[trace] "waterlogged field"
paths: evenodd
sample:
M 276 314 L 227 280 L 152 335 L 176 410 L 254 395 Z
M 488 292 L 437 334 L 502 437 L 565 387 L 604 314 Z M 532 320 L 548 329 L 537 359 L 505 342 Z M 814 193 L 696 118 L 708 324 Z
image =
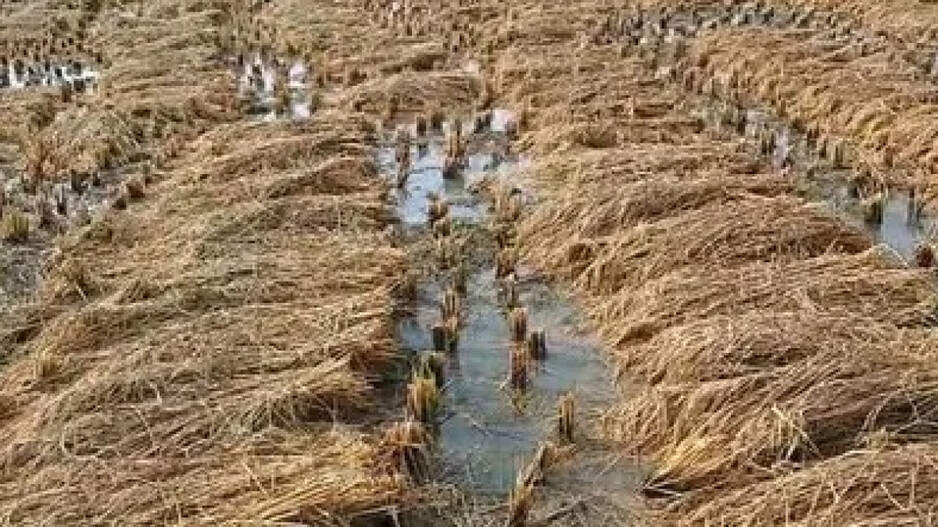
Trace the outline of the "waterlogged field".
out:
M 0 525 L 629 526 L 932 525 L 938 515 L 938 354 L 935 253 L 938 87 L 938 5 L 914 1 L 829 0 L 556 2 L 475 0 L 205 1 L 23 0 L 0 2 Z

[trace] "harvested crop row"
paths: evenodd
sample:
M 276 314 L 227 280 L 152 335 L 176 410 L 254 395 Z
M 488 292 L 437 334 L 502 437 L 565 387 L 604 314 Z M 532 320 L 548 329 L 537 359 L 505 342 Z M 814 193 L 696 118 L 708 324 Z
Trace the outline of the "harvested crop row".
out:
M 898 42 L 911 47 L 924 45 L 933 40 L 938 31 L 938 7 L 931 3 L 914 0 L 905 0 L 893 1 L 888 4 L 855 0 L 842 1 L 838 0 L 786 0 L 782 3 L 836 13 L 859 25 L 875 32 L 888 35 Z M 933 53 L 934 49 L 928 50 Z
M 557 181 L 544 181 L 544 185 L 562 183 L 562 176 L 567 175 L 569 181 L 577 181 L 577 186 L 583 190 L 576 195 L 560 192 L 544 200 L 544 205 L 534 212 L 527 225 L 555 228 L 570 235 L 568 239 L 572 243 L 606 236 L 642 223 L 650 223 L 713 203 L 727 203 L 743 201 L 758 196 L 769 198 L 794 193 L 794 186 L 772 174 L 711 174 L 704 168 L 702 173 L 695 171 L 690 177 L 677 170 L 669 174 L 667 166 L 661 169 L 634 167 L 634 182 L 621 181 L 611 189 L 609 183 L 616 178 L 612 173 L 574 162 L 568 170 L 558 164 L 538 164 L 536 172 L 546 178 L 557 174 Z M 613 151 L 610 155 L 621 161 L 630 151 Z M 540 230 L 522 231 L 524 237 L 539 236 Z M 624 162 L 620 170 L 631 169 Z M 546 255 L 531 256 L 540 259 Z M 601 179 L 590 181 L 593 176 Z
M 745 373 L 698 382 L 662 383 L 648 389 L 607 416 L 607 426 L 614 437 L 623 438 L 657 461 L 651 485 L 673 490 L 731 487 L 773 476 L 793 464 L 805 464 L 866 446 L 865 442 L 876 434 L 895 442 L 932 440 L 938 430 L 933 424 L 938 407 L 938 373 L 931 365 L 935 355 L 914 353 L 935 345 L 934 338 L 926 334 L 901 334 L 896 338 L 868 342 L 850 338 L 829 340 L 830 346 L 800 358 L 786 357 L 780 366 L 767 362 Z M 865 323 L 865 319 L 856 317 L 849 324 Z M 693 503 L 693 491 L 683 501 Z
M 729 2 L 715 3 L 708 0 L 634 0 L 631 5 L 643 12 L 654 12 L 664 10 L 669 12 L 717 10 L 731 8 L 749 8 L 770 9 L 780 13 L 793 14 L 792 20 L 801 21 L 801 27 L 826 25 L 828 29 L 835 33 L 847 30 L 858 31 L 885 38 L 893 46 L 915 62 L 932 58 L 935 50 L 930 44 L 938 30 L 938 10 L 931 3 L 914 0 L 897 0 L 887 4 L 862 0 L 773 0 L 761 2 L 748 2 L 741 0 Z
M 737 78 L 739 97 L 772 108 L 797 123 L 800 128 L 816 130 L 821 142 L 833 146 L 833 140 L 844 139 L 848 148 L 838 161 L 875 171 L 887 183 L 933 186 L 929 176 L 934 170 L 935 154 L 932 150 L 933 117 L 936 112 L 934 87 L 915 79 L 907 68 L 904 72 L 888 54 L 863 52 L 855 46 L 824 41 L 793 32 L 760 30 L 718 32 L 701 39 L 693 51 L 694 60 L 706 63 L 707 70 L 720 78 Z M 763 44 L 753 46 L 754 40 Z
M 633 443 L 639 437 L 639 450 L 659 461 L 654 480 L 663 487 L 693 489 L 679 506 L 686 512 L 699 499 L 707 500 L 709 486 L 735 487 L 746 481 L 760 481 L 768 475 L 782 476 L 807 461 L 889 442 L 919 441 L 932 437 L 938 376 L 934 368 L 934 337 L 926 330 L 903 329 L 852 314 L 754 311 L 740 315 L 713 317 L 669 329 L 630 353 L 627 367 L 653 384 L 634 402 L 611 411 L 604 422 L 612 434 Z M 717 511 L 703 506 L 709 516 Z
M 787 263 L 754 263 L 738 268 L 727 268 L 717 265 L 693 267 L 678 270 L 646 283 L 634 291 L 622 290 L 609 292 L 592 312 L 610 340 L 619 344 L 642 341 L 667 327 L 695 319 L 753 309 L 798 310 L 847 310 L 899 324 L 923 324 L 935 308 L 935 300 L 927 273 L 908 269 L 890 256 L 873 249 L 865 253 L 849 256 L 834 255 Z
M 852 451 L 805 469 L 782 474 L 777 477 L 728 492 L 690 512 L 678 509 L 672 510 L 665 521 L 691 525 L 721 524 L 726 525 L 791 525 L 795 526 L 828 525 L 925 525 L 935 514 L 938 469 L 935 442 L 898 446 L 884 446 L 880 440 L 872 442 L 868 448 Z

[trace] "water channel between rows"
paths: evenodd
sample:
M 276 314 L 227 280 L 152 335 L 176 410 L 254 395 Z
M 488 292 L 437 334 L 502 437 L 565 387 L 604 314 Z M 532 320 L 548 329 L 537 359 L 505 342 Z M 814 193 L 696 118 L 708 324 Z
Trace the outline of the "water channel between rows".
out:
M 486 258 L 473 258 L 462 303 L 463 319 L 457 351 L 448 357 L 444 398 L 438 441 L 442 480 L 483 495 L 504 496 L 514 485 L 518 474 L 544 440 L 553 440 L 558 398 L 570 391 L 575 395 L 578 416 L 583 417 L 611 404 L 618 396 L 611 369 L 605 362 L 597 339 L 584 330 L 583 320 L 571 301 L 529 269 L 517 268 L 519 301 L 529 312 L 529 327 L 546 329 L 547 359 L 534 366 L 530 386 L 521 396 L 505 387 L 509 371 L 510 333 L 492 263 Z M 397 194 L 397 211 L 405 237 L 412 241 L 429 236 L 427 213 L 432 193 L 450 202 L 450 215 L 463 231 L 486 230 L 487 205 L 474 189 L 485 177 L 521 187 L 514 178 L 528 161 L 509 151 L 504 131 L 509 112 L 494 110 L 491 127 L 477 135 L 466 129 L 465 134 L 471 138 L 466 160 L 457 177 L 448 180 L 443 177 L 445 135 L 438 132 L 427 137 L 424 144 L 411 147 L 412 162 L 405 185 Z M 586 488 L 601 483 L 603 492 L 634 491 L 640 483 L 640 471 L 624 459 L 611 454 L 600 445 L 584 437 L 577 442 L 577 459 L 556 481 Z M 398 321 L 398 339 L 407 354 L 432 349 L 431 327 L 438 321 L 446 276 L 427 267 L 420 278 L 410 314 Z M 380 170 L 392 180 L 398 169 L 393 136 L 382 144 L 378 156 Z
M 913 211 L 916 204 L 909 192 L 893 188 L 888 189 L 882 197 L 882 215 L 878 221 L 869 221 L 864 216 L 862 200 L 851 182 L 852 170 L 847 168 L 837 168 L 811 151 L 804 134 L 797 131 L 765 109 L 756 107 L 740 107 L 739 111 L 745 112 L 747 125 L 744 135 L 752 139 L 756 138 L 758 127 L 766 127 L 776 131 L 777 142 L 769 160 L 774 167 L 780 170 L 787 164 L 795 175 L 782 177 L 796 177 L 808 199 L 821 203 L 844 221 L 866 232 L 874 242 L 888 247 L 905 263 L 914 265 L 915 253 L 921 243 L 934 243 L 935 223 L 932 215 Z M 723 102 L 712 99 L 701 98 L 697 102 L 701 109 L 700 114 L 709 129 L 720 133 L 726 126 L 717 115 Z

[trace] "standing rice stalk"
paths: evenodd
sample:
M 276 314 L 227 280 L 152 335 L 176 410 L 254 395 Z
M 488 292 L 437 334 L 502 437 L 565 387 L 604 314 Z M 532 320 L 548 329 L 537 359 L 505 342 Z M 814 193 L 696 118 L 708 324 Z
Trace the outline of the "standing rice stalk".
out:
M 423 352 L 419 354 L 415 375 L 421 378 L 430 378 L 434 380 L 438 388 L 442 388 L 445 383 L 445 369 L 447 361 L 445 353 L 433 351 L 431 352 Z
M 432 436 L 422 422 L 412 420 L 408 420 L 403 422 L 395 423 L 386 430 L 377 450 L 378 464 L 386 471 L 392 473 L 402 473 L 408 476 L 411 481 L 418 484 L 428 481 L 430 477 L 431 467 L 429 448 L 432 444 Z
M 17 209 L 9 208 L 2 217 L 2 230 L 0 234 L 5 242 L 22 243 L 28 239 L 30 230 L 28 217 Z
M 460 260 L 457 264 L 453 272 L 453 287 L 459 295 L 464 296 L 467 294 L 468 288 L 468 283 L 469 271 L 468 266 L 465 260 Z
M 529 516 L 531 511 L 533 496 L 533 487 L 521 478 L 519 478 L 509 495 L 508 506 L 508 515 L 505 523 L 505 527 L 526 527 L 528 524 Z
M 415 375 L 407 387 L 406 408 L 408 418 L 427 424 L 433 422 L 440 405 L 440 394 L 435 379 L 420 377 L 415 371 Z
M 509 386 L 514 390 L 520 392 L 527 390 L 529 383 L 529 369 L 530 363 L 526 351 L 522 346 L 510 346 L 509 359 Z
M 515 307 L 510 311 L 508 320 L 510 337 L 511 341 L 515 343 L 524 343 L 527 337 L 528 317 L 527 309 L 523 307 Z
M 542 361 L 546 360 L 547 356 L 546 335 L 544 329 L 538 329 L 530 332 L 527 338 L 526 345 L 529 357 L 533 360 L 538 361 Z
M 495 275 L 496 279 L 502 279 L 514 274 L 517 262 L 517 254 L 515 250 L 506 247 L 497 252 L 495 262 Z
M 430 202 L 428 210 L 428 214 L 429 222 L 431 225 L 435 222 L 444 218 L 448 215 L 450 209 L 447 201 L 434 193 L 430 193 L 428 196 Z
M 914 261 L 917 266 L 923 268 L 932 268 L 935 264 L 935 250 L 933 244 L 926 242 L 920 242 L 916 247 L 914 253 Z
M 453 318 L 459 319 L 461 315 L 461 300 L 457 291 L 452 287 L 448 287 L 444 293 L 441 306 L 441 314 L 443 319 L 446 320 Z
M 574 433 L 575 415 L 575 399 L 572 392 L 562 395 L 558 402 L 557 431 L 558 439 L 561 445 L 572 444 L 575 439 Z

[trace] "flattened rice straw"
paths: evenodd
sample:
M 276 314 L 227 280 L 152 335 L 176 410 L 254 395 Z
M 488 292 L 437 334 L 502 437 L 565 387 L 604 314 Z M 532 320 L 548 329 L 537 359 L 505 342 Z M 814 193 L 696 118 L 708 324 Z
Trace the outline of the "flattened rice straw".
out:
M 685 266 L 710 266 L 728 268 L 756 261 L 783 262 L 839 252 L 854 253 L 866 249 L 870 242 L 866 234 L 846 225 L 842 221 L 817 207 L 789 197 L 766 199 L 754 196 L 731 203 L 719 202 L 651 223 L 641 223 L 627 230 L 620 228 L 617 233 L 595 238 L 580 238 L 576 231 L 571 231 L 566 245 L 557 248 L 550 256 L 531 253 L 531 257 L 559 269 L 569 266 L 563 273 L 579 286 L 592 292 L 612 292 L 624 287 L 636 287 Z M 536 228 L 533 232 L 551 232 Z
M 670 326 L 709 316 L 729 314 L 744 309 L 773 309 L 781 311 L 800 309 L 815 312 L 830 310 L 850 310 L 858 315 L 898 324 L 923 324 L 935 307 L 935 296 L 926 273 L 908 268 L 874 248 L 861 254 L 848 256 L 836 255 L 822 256 L 792 263 L 754 263 L 736 268 L 708 267 L 686 268 L 645 283 L 635 291 L 620 291 L 606 297 L 591 312 L 611 342 L 622 344 L 644 341 Z
M 373 408 L 372 385 L 396 349 L 392 331 L 393 293 L 401 281 L 403 256 L 383 231 L 392 214 L 382 200 L 371 146 L 373 131 L 365 118 L 326 110 L 322 120 L 292 124 L 229 123 L 225 114 L 213 115 L 213 82 L 229 78 L 217 65 L 215 45 L 187 31 L 201 24 L 209 36 L 214 14 L 184 16 L 174 36 L 142 48 L 154 62 L 134 68 L 130 43 L 114 56 L 106 100 L 119 101 L 113 111 L 92 107 L 69 114 L 88 119 L 51 124 L 43 133 L 73 139 L 76 151 L 87 152 L 86 144 L 116 145 L 120 155 L 168 138 L 152 136 L 137 144 L 139 126 L 151 119 L 183 121 L 180 132 L 212 120 L 214 127 L 178 151 L 179 159 L 124 210 L 103 211 L 92 224 L 61 239 L 61 255 L 50 262 L 49 276 L 29 303 L 5 310 L 0 325 L 7 363 L 0 374 L 0 400 L 5 401 L 0 437 L 3 441 L 0 516 L 17 525 L 41 522 L 64 525 L 95 523 L 219 525 L 261 521 L 318 524 L 409 501 L 408 484 L 396 475 L 374 474 L 371 465 L 376 453 L 370 438 L 343 425 Z M 153 54 L 174 57 L 195 45 L 190 61 L 164 62 Z M 148 33 L 140 28 L 112 42 L 147 40 Z

